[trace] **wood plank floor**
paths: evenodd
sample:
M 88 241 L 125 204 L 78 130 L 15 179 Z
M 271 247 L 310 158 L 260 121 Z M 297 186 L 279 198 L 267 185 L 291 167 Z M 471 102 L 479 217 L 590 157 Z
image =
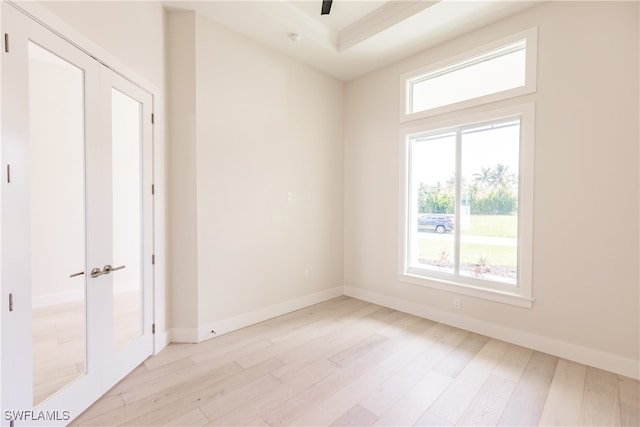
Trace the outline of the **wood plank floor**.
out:
M 214 426 L 219 425 L 265 426 L 304 425 L 348 426 L 513 425 L 617 425 L 640 426 L 640 385 L 638 381 L 348 297 L 341 297 L 197 344 L 171 344 L 159 354 L 147 360 L 72 423 L 77 426 L 130 425 Z

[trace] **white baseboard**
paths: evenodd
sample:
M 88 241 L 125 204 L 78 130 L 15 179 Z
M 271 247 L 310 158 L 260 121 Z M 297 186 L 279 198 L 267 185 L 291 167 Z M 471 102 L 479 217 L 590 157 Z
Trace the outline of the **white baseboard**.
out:
M 351 297 L 425 318 L 521 346 L 583 364 L 612 372 L 635 379 L 640 379 L 640 361 L 623 357 L 613 354 L 590 348 L 504 326 L 468 317 L 453 313 L 427 307 L 403 300 L 345 285 L 344 294 Z
M 247 326 L 251 325 L 319 303 L 338 297 L 343 295 L 343 286 L 330 289 L 271 306 L 260 309 L 234 317 L 213 322 L 198 328 L 174 328 L 170 330 L 170 342 L 196 343 L 240 329 Z
M 170 342 L 183 343 L 198 343 L 198 328 L 173 328 L 168 331 Z

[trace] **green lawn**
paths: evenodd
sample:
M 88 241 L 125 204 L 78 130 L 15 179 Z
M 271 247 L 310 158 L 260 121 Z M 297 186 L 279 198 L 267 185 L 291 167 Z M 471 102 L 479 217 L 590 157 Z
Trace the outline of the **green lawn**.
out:
M 517 266 L 517 247 L 498 246 L 468 243 L 461 246 L 461 261 L 464 263 L 475 264 L 480 263 L 481 258 L 486 257 L 486 262 L 490 265 Z
M 472 215 L 470 219 L 470 224 L 468 228 L 462 228 L 462 233 L 469 235 L 500 237 L 508 237 L 513 238 L 517 237 L 517 215 Z
M 461 228 L 462 236 L 476 236 L 470 238 L 471 242 L 467 241 L 462 243 L 460 252 L 461 264 L 473 265 L 482 264 L 494 267 L 516 268 L 517 263 L 517 247 L 497 244 L 503 242 L 503 240 L 492 241 L 491 238 L 503 238 L 513 239 L 517 238 L 517 216 L 481 215 L 472 215 L 469 226 Z M 453 243 L 454 233 L 446 233 L 447 240 L 442 240 L 443 235 L 437 235 L 433 232 L 420 233 L 418 238 L 419 258 L 436 263 L 442 262 L 444 253 L 446 253 L 445 259 L 452 264 L 454 256 Z
M 461 246 L 461 260 L 463 263 L 474 264 L 480 263 L 481 257 L 486 257 L 486 262 L 491 265 L 516 266 L 517 262 L 517 247 L 488 245 L 472 243 L 466 243 Z M 437 241 L 425 239 L 418 240 L 418 246 L 420 250 L 420 257 L 433 260 L 438 260 L 444 250 L 449 254 L 449 259 L 453 261 L 453 245 L 443 241 Z

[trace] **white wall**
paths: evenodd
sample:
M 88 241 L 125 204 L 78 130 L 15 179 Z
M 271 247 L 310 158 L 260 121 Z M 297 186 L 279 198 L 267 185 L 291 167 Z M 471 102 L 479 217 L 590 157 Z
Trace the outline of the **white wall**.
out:
M 121 62 L 157 87 L 162 88 L 164 84 L 164 10 L 161 2 L 149 1 L 41 1 L 40 4 L 48 9 L 86 37 L 107 51 Z
M 638 376 L 639 343 L 638 210 L 638 142 L 639 138 L 638 79 L 638 4 L 629 2 L 549 2 L 350 82 L 346 87 L 345 170 L 345 284 L 347 293 L 396 306 L 468 328 L 596 365 Z M 535 302 L 531 310 L 464 296 L 460 313 L 452 311 L 452 294 L 398 282 L 398 275 L 399 151 L 399 75 L 536 25 L 539 29 L 538 66 L 538 93 L 521 99 L 536 101 L 533 287 Z
M 199 340 L 218 334 L 304 306 L 342 293 L 343 269 L 343 198 L 342 83 L 296 62 L 196 15 L 195 71 L 175 72 L 186 77 L 180 83 L 171 76 L 172 92 L 192 91 L 195 78 L 195 145 L 188 133 L 171 142 L 173 150 L 184 150 L 180 164 L 172 159 L 171 179 L 188 179 L 190 184 L 172 186 L 172 197 L 189 200 L 179 208 L 172 206 L 172 236 L 187 234 L 190 240 L 196 227 L 197 248 L 191 240 L 175 250 L 180 253 L 172 260 L 172 268 L 181 269 L 187 264 L 195 269 L 172 281 L 176 292 L 186 292 L 189 300 L 172 309 L 176 340 Z M 169 13 L 169 32 L 182 31 L 168 37 L 184 37 L 193 30 L 173 25 L 186 13 Z M 172 111 L 171 122 L 189 126 L 190 103 L 186 111 Z M 199 329 L 188 331 L 187 313 L 197 313 Z M 190 66 L 170 60 L 169 75 L 176 69 Z
M 197 241 L 196 182 L 196 106 L 195 102 L 196 86 L 195 59 L 195 14 L 191 12 L 174 12 L 167 15 L 167 97 L 168 129 L 167 169 L 169 186 L 168 209 L 168 226 L 169 294 L 170 324 L 172 328 L 195 329 L 198 325 L 197 298 Z

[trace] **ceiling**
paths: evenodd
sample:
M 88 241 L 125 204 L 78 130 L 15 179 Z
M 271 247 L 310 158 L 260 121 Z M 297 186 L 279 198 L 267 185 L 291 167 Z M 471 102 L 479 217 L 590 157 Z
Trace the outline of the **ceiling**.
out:
M 334 0 L 330 14 L 320 16 L 322 0 L 303 0 L 221 1 L 217 0 L 203 1 L 180 0 L 163 2 L 168 10 L 193 10 L 209 20 L 216 22 L 341 80 L 347 81 L 420 51 L 518 12 L 535 5 L 539 1 L 478 0 L 400 1 Z M 291 32 L 299 34 L 300 39 L 294 42 L 290 36 Z

